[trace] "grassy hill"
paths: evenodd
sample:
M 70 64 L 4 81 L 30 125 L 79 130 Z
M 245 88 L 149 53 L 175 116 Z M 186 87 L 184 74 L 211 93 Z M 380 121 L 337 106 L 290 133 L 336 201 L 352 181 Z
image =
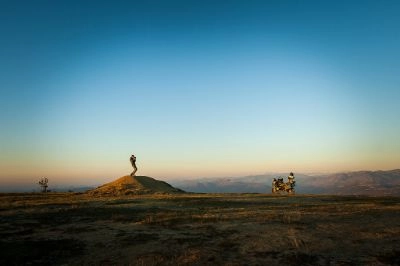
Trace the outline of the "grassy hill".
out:
M 184 191 L 173 187 L 166 182 L 157 180 L 150 177 L 144 176 L 132 176 L 128 175 L 120 178 L 112 182 L 103 185 L 95 189 L 88 191 L 88 194 L 94 196 L 110 196 L 133 195 L 137 195 L 159 193 L 184 193 Z

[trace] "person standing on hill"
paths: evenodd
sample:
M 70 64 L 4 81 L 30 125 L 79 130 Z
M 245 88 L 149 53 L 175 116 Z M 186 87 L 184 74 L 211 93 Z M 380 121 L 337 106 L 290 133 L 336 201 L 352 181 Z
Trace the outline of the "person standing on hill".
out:
M 134 176 L 137 171 L 136 161 L 136 157 L 132 154 L 130 158 L 130 161 L 132 166 L 134 170 L 133 171 L 133 172 L 129 175 Z

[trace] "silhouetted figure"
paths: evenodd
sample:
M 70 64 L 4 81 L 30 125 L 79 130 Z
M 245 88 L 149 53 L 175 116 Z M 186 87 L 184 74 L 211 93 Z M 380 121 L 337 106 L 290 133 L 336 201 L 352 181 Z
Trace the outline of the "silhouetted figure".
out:
M 136 161 L 136 157 L 132 154 L 130 158 L 130 161 L 133 168 L 134 169 L 132 173 L 131 172 L 131 176 L 134 176 L 137 171 Z
M 276 178 L 273 178 L 272 185 L 272 193 L 275 193 L 277 190 L 277 182 Z
M 288 180 L 290 184 L 294 183 L 295 181 L 294 180 L 294 176 L 293 172 L 291 172 L 288 177 Z

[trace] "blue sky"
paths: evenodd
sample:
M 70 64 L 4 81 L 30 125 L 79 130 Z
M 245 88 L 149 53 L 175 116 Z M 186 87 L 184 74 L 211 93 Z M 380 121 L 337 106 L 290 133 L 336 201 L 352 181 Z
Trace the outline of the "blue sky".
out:
M 138 158 L 139 174 L 163 179 L 214 176 L 233 176 L 262 173 L 267 171 L 326 172 L 399 168 L 400 158 L 400 122 L 400 74 L 400 1 L 107 1 L 2 1 L 0 5 L 0 44 L 1 134 L 0 183 L 6 184 L 30 182 L 44 176 L 56 183 L 92 184 L 110 180 L 130 172 L 129 157 L 134 152 Z

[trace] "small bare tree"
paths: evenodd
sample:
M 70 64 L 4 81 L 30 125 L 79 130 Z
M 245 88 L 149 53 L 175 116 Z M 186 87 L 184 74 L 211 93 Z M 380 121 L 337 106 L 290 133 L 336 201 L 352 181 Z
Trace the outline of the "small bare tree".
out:
M 42 192 L 46 193 L 47 192 L 48 184 L 48 179 L 46 178 L 41 178 L 41 179 L 38 183 L 41 187 L 42 188 Z

